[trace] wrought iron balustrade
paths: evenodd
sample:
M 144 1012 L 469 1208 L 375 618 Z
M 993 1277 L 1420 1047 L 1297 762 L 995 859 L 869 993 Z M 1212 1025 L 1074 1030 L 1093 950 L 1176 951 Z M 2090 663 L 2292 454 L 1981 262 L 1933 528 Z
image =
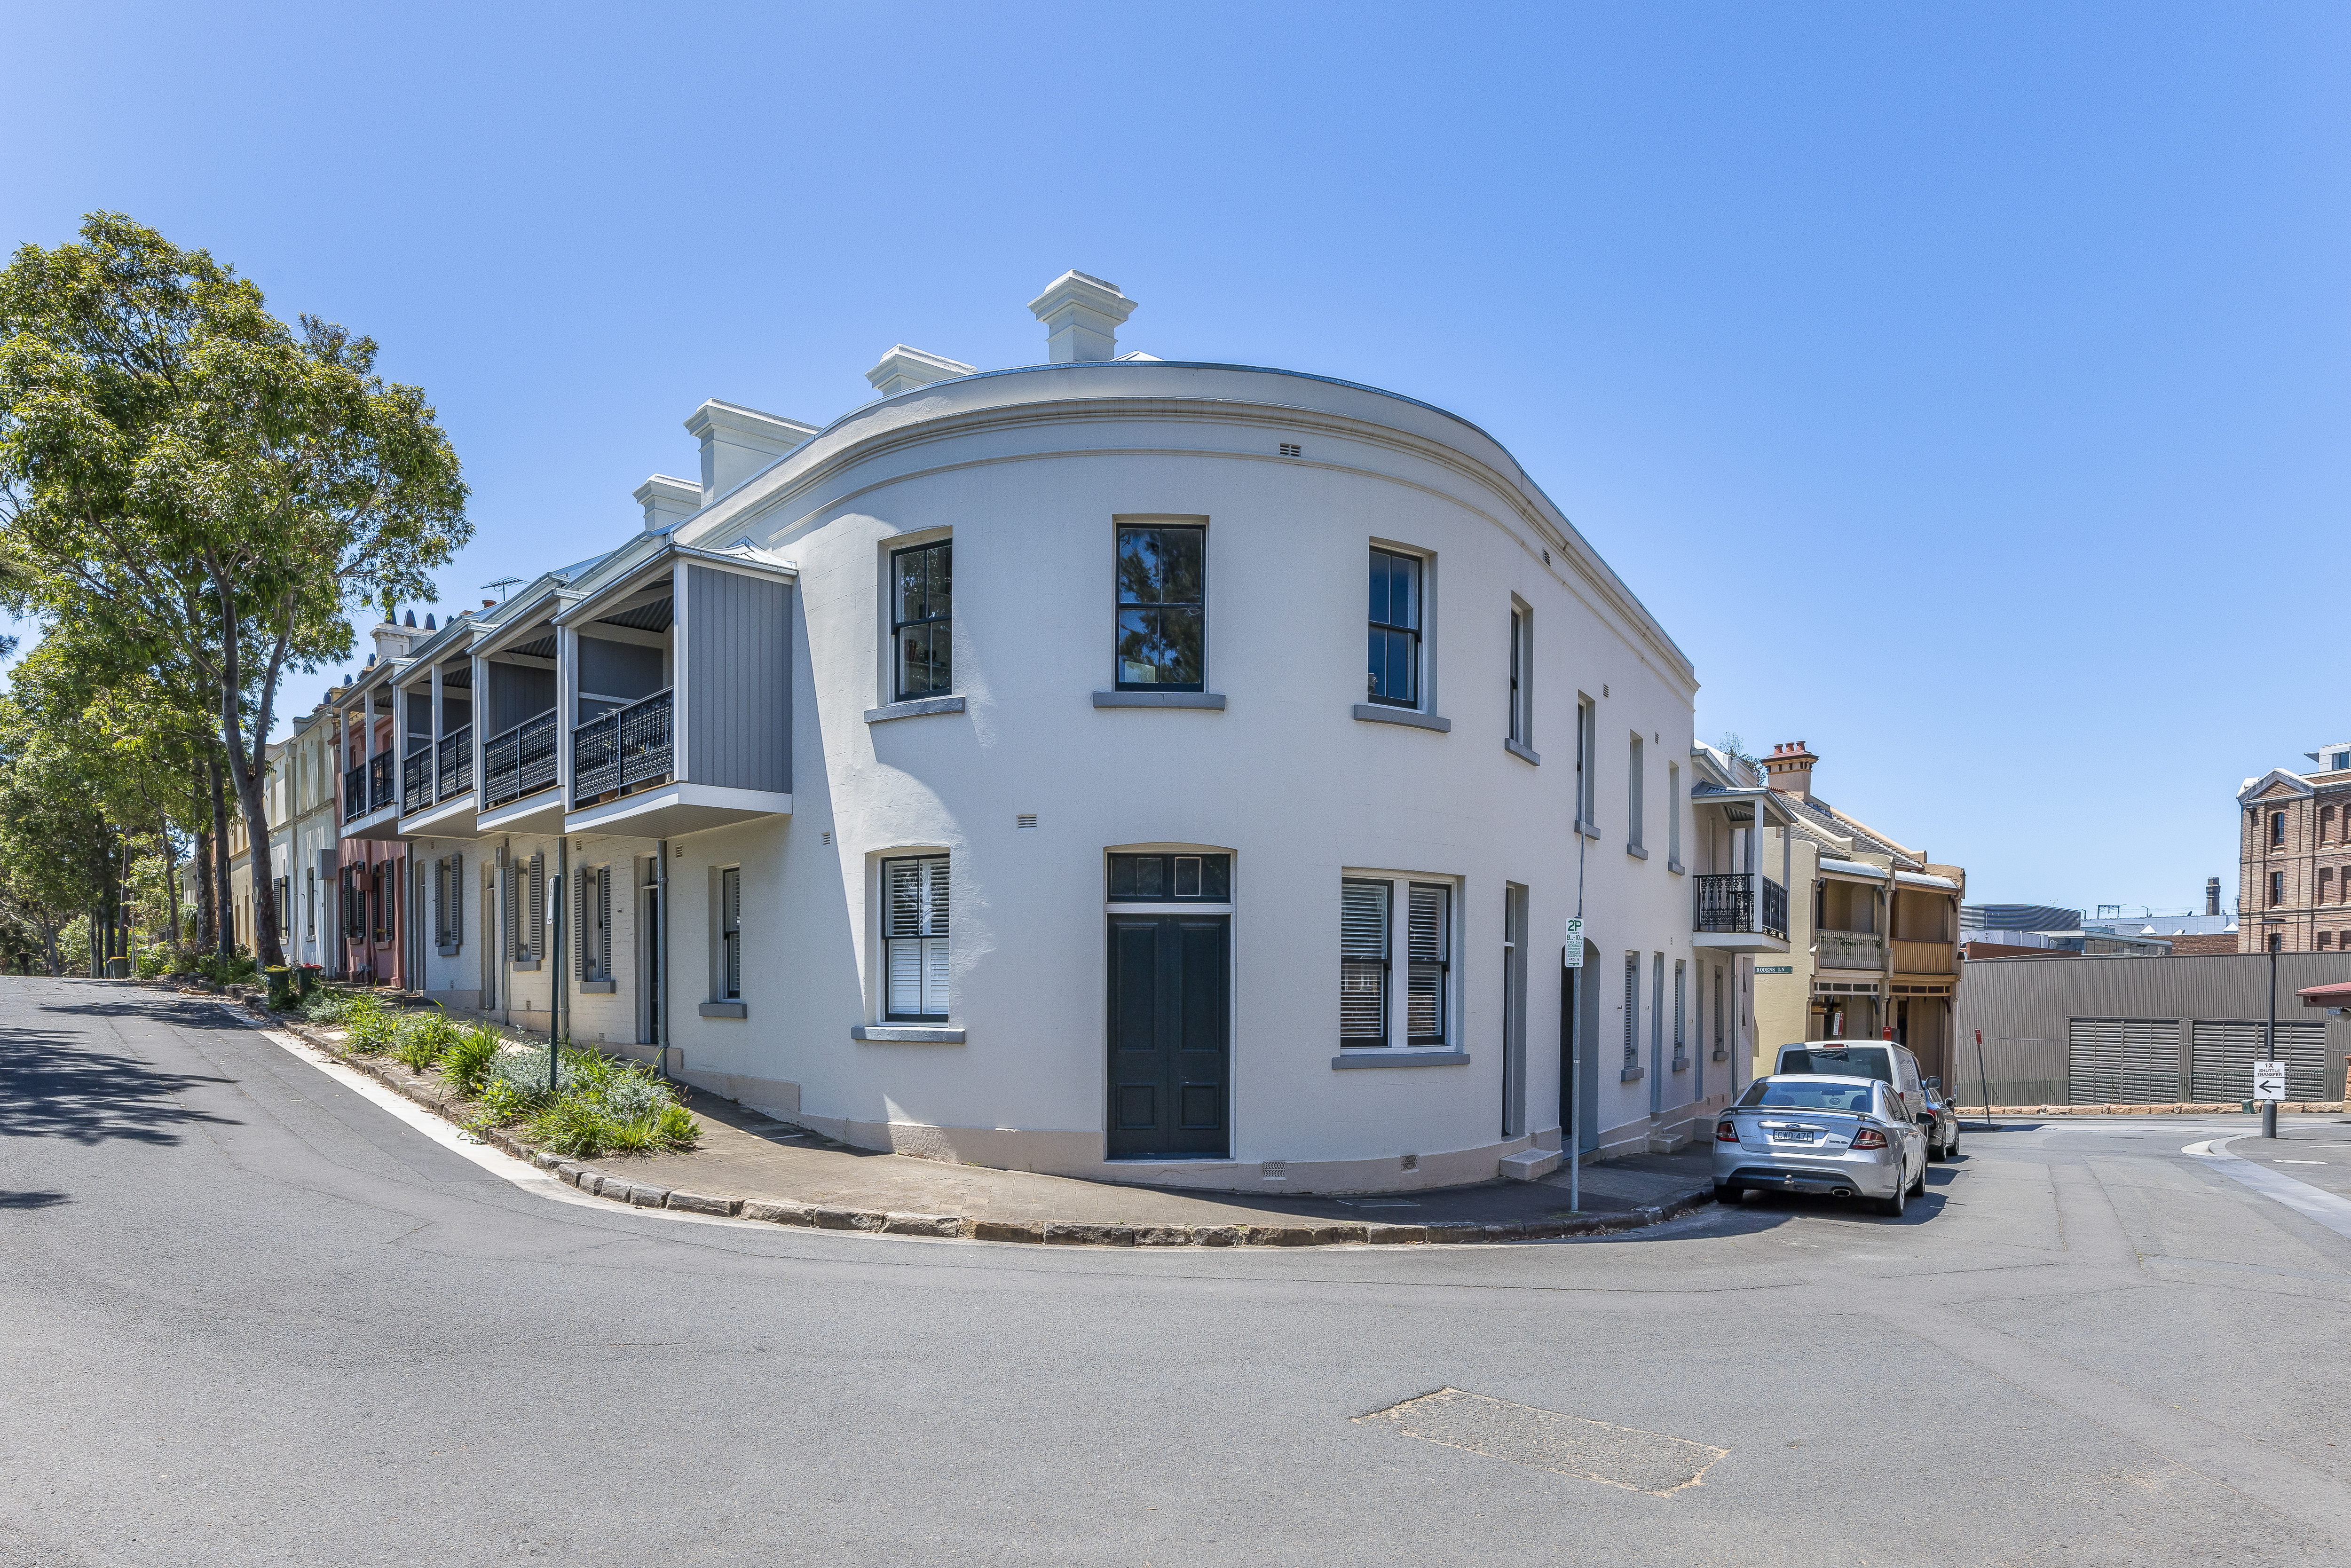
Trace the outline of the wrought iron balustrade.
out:
M 403 811 L 418 810 L 432 804 L 433 749 L 429 740 L 411 752 L 402 762 L 402 799 Z
M 473 780 L 473 756 L 470 724 L 444 737 L 438 747 L 437 773 L 437 800 L 449 800 L 471 787 Z
M 674 776 L 673 693 L 665 689 L 574 728 L 574 806 L 586 806 L 611 793 L 624 793 Z
M 344 813 L 346 820 L 356 819 L 366 814 L 367 768 L 363 764 L 347 769 L 344 776 Z
M 392 804 L 395 798 L 395 779 L 392 754 L 387 751 L 376 754 L 368 763 L 369 791 L 369 810 L 373 810 Z
M 553 784 L 556 777 L 556 711 L 549 709 L 486 741 L 484 747 L 483 808 L 487 809 L 524 798 Z
M 1784 935 L 1787 927 L 1787 891 L 1782 883 L 1754 873 L 1702 874 L 1695 877 L 1695 930 L 1710 933 Z M 1759 912 L 1757 892 L 1761 894 Z

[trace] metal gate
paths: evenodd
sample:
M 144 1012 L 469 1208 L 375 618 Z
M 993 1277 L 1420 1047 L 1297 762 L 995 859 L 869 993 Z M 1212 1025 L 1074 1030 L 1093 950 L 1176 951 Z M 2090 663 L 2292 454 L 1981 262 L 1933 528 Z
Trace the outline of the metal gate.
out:
M 2263 1059 L 2265 1026 L 2262 1021 L 2197 1020 L 2193 1033 L 2193 1084 L 2198 1103 L 2241 1103 L 2251 1095 L 2252 1064 Z M 2286 1062 L 2288 1100 L 2314 1101 L 2323 1098 L 2326 1071 L 2324 1023 L 2314 1021 L 2278 1022 L 2275 1036 L 2276 1059 Z
M 2071 1018 L 2068 1023 L 2069 1103 L 2078 1104 L 2116 1103 L 2172 1103 L 2179 1100 L 2179 1024 L 2177 1019 Z

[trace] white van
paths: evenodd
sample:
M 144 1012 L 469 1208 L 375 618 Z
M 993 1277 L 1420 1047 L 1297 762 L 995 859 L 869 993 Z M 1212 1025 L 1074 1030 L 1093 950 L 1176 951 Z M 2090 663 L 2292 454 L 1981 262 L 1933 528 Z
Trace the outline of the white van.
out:
M 1917 1060 L 1906 1047 L 1890 1041 L 1830 1040 L 1781 1046 L 1773 1073 L 1865 1077 L 1891 1084 L 1901 1098 L 1913 1124 L 1932 1116 L 1924 1093 Z

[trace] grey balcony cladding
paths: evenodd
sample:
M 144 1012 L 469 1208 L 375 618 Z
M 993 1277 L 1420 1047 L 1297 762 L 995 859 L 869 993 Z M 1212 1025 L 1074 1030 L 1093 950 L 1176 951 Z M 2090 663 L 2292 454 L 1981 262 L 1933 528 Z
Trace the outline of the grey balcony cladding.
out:
M 684 777 L 694 784 L 783 793 L 791 789 L 792 591 L 789 584 L 689 563 L 685 568 L 684 653 L 687 751 Z
M 499 735 L 529 718 L 556 706 L 557 685 L 555 671 L 494 664 L 491 669 L 485 727 L 486 736 Z

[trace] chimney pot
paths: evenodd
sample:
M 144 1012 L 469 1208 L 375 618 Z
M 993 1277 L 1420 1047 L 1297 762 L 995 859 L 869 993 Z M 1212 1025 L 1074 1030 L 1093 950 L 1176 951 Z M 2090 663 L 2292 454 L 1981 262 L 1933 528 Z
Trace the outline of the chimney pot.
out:
M 1123 295 L 1114 284 L 1071 269 L 1059 277 L 1028 306 L 1049 330 L 1049 361 L 1055 364 L 1086 361 L 1108 361 L 1117 358 L 1115 333 L 1138 303 Z
M 406 612 L 404 625 L 408 628 L 416 628 L 417 622 L 415 612 L 412 609 Z
M 438 629 L 436 623 L 434 614 L 428 612 L 423 622 L 424 629 L 428 631 L 434 631 Z

